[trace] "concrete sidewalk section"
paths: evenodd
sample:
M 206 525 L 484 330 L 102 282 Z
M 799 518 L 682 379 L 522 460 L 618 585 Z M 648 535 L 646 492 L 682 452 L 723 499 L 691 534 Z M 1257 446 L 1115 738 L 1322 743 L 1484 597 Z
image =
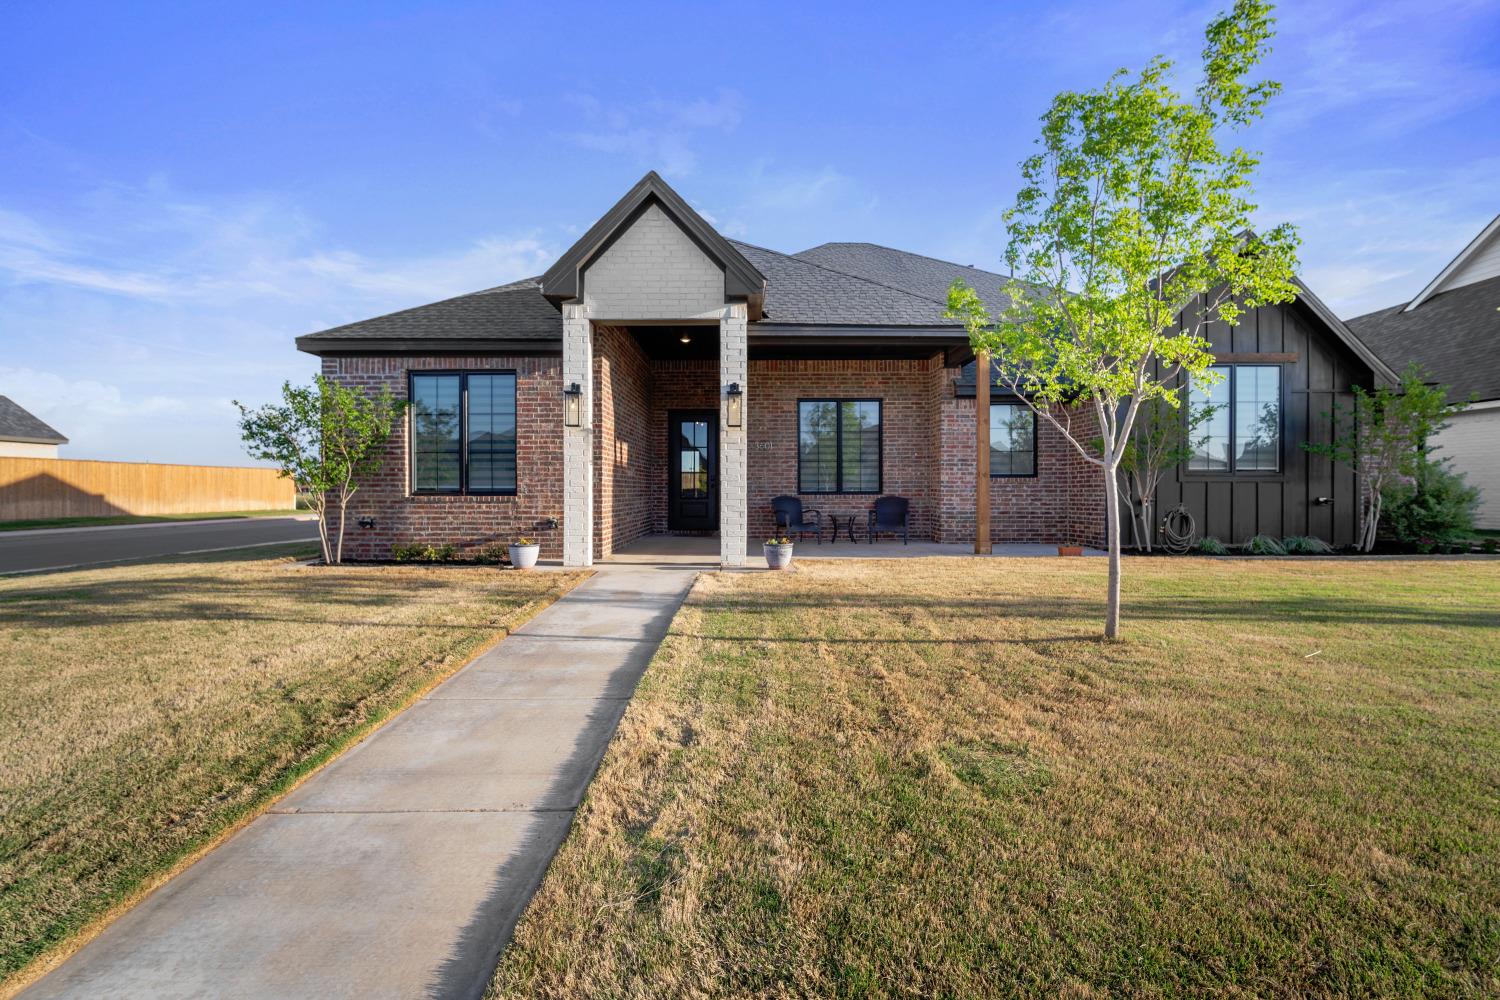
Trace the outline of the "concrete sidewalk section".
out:
M 62 965 L 22 994 L 28 1000 L 47 998 L 272 998 L 479 997 L 486 986 L 498 955 L 571 823 L 573 814 L 636 685 L 696 574 L 694 566 L 608 565 L 468 666 L 111 926 Z

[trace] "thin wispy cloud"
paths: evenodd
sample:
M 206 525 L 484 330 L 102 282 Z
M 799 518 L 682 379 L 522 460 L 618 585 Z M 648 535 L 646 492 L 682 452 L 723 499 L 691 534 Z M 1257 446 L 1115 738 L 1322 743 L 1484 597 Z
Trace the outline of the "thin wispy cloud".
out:
M 606 102 L 591 94 L 570 94 L 565 100 L 583 125 L 564 134 L 565 139 L 580 148 L 629 157 L 637 166 L 658 170 L 668 177 L 686 177 L 699 166 L 698 144 L 709 136 L 733 133 L 743 118 L 743 100 L 736 90 L 720 90 L 712 97 L 698 97 L 680 100 L 652 98 L 633 104 Z

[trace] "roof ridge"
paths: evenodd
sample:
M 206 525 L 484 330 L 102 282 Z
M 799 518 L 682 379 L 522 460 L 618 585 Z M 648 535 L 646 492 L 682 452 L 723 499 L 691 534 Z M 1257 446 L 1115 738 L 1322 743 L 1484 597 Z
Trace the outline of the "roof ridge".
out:
M 906 250 L 868 241 L 829 241 L 798 253 L 803 253 L 829 246 L 868 246 L 908 256 L 915 257 L 963 269 L 977 271 L 1007 281 L 1016 282 L 1021 281 L 1012 275 L 1005 275 L 979 268 L 973 265 L 959 263 L 927 254 Z
M 746 246 L 793 260 L 801 264 L 883 288 L 920 301 L 943 305 L 946 309 L 947 301 L 924 295 L 878 281 L 865 275 L 856 274 L 793 255 L 740 241 L 736 241 Z

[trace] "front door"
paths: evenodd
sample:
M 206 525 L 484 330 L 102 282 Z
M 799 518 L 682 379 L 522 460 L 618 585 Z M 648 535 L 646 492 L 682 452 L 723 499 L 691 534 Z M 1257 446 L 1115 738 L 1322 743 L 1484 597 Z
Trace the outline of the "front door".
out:
M 671 530 L 716 530 L 718 526 L 718 471 L 717 466 L 718 414 L 711 410 L 672 410 L 668 416 L 668 455 L 669 493 L 668 526 Z

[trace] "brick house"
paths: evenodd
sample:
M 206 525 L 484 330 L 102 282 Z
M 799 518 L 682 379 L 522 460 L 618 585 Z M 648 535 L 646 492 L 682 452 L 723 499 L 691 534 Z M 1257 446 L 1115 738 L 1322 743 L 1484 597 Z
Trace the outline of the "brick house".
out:
M 413 406 L 389 446 L 388 463 L 355 497 L 345 551 L 352 559 L 384 559 L 400 541 L 480 545 L 522 534 L 540 538 L 544 557 L 583 567 L 641 536 L 666 533 L 718 534 L 723 565 L 743 565 L 748 545 L 772 533 L 771 497 L 793 494 L 826 514 L 861 517 L 878 495 L 908 498 L 913 539 L 968 542 L 975 536 L 976 411 L 973 358 L 962 326 L 943 316 L 947 287 L 961 277 L 998 309 L 1012 284 L 1004 276 L 870 244 L 832 243 L 789 255 L 724 238 L 654 172 L 642 179 L 544 275 L 298 338 L 299 349 L 320 356 L 324 375 L 353 386 L 388 386 Z M 1352 479 L 1306 455 L 1296 445 L 1318 431 L 1307 415 L 1357 384 L 1390 376 L 1309 292 L 1298 304 L 1254 311 L 1240 326 L 1211 334 L 1229 369 L 1225 392 L 1245 392 L 1248 404 L 1275 407 L 1276 441 L 1241 442 L 1229 421 L 1196 468 L 1179 470 L 1174 494 L 1228 542 L 1260 530 L 1352 540 L 1357 512 Z M 1054 428 L 1015 399 L 996 394 L 991 405 L 991 537 L 996 541 L 1103 545 L 1105 517 L 1099 475 Z

